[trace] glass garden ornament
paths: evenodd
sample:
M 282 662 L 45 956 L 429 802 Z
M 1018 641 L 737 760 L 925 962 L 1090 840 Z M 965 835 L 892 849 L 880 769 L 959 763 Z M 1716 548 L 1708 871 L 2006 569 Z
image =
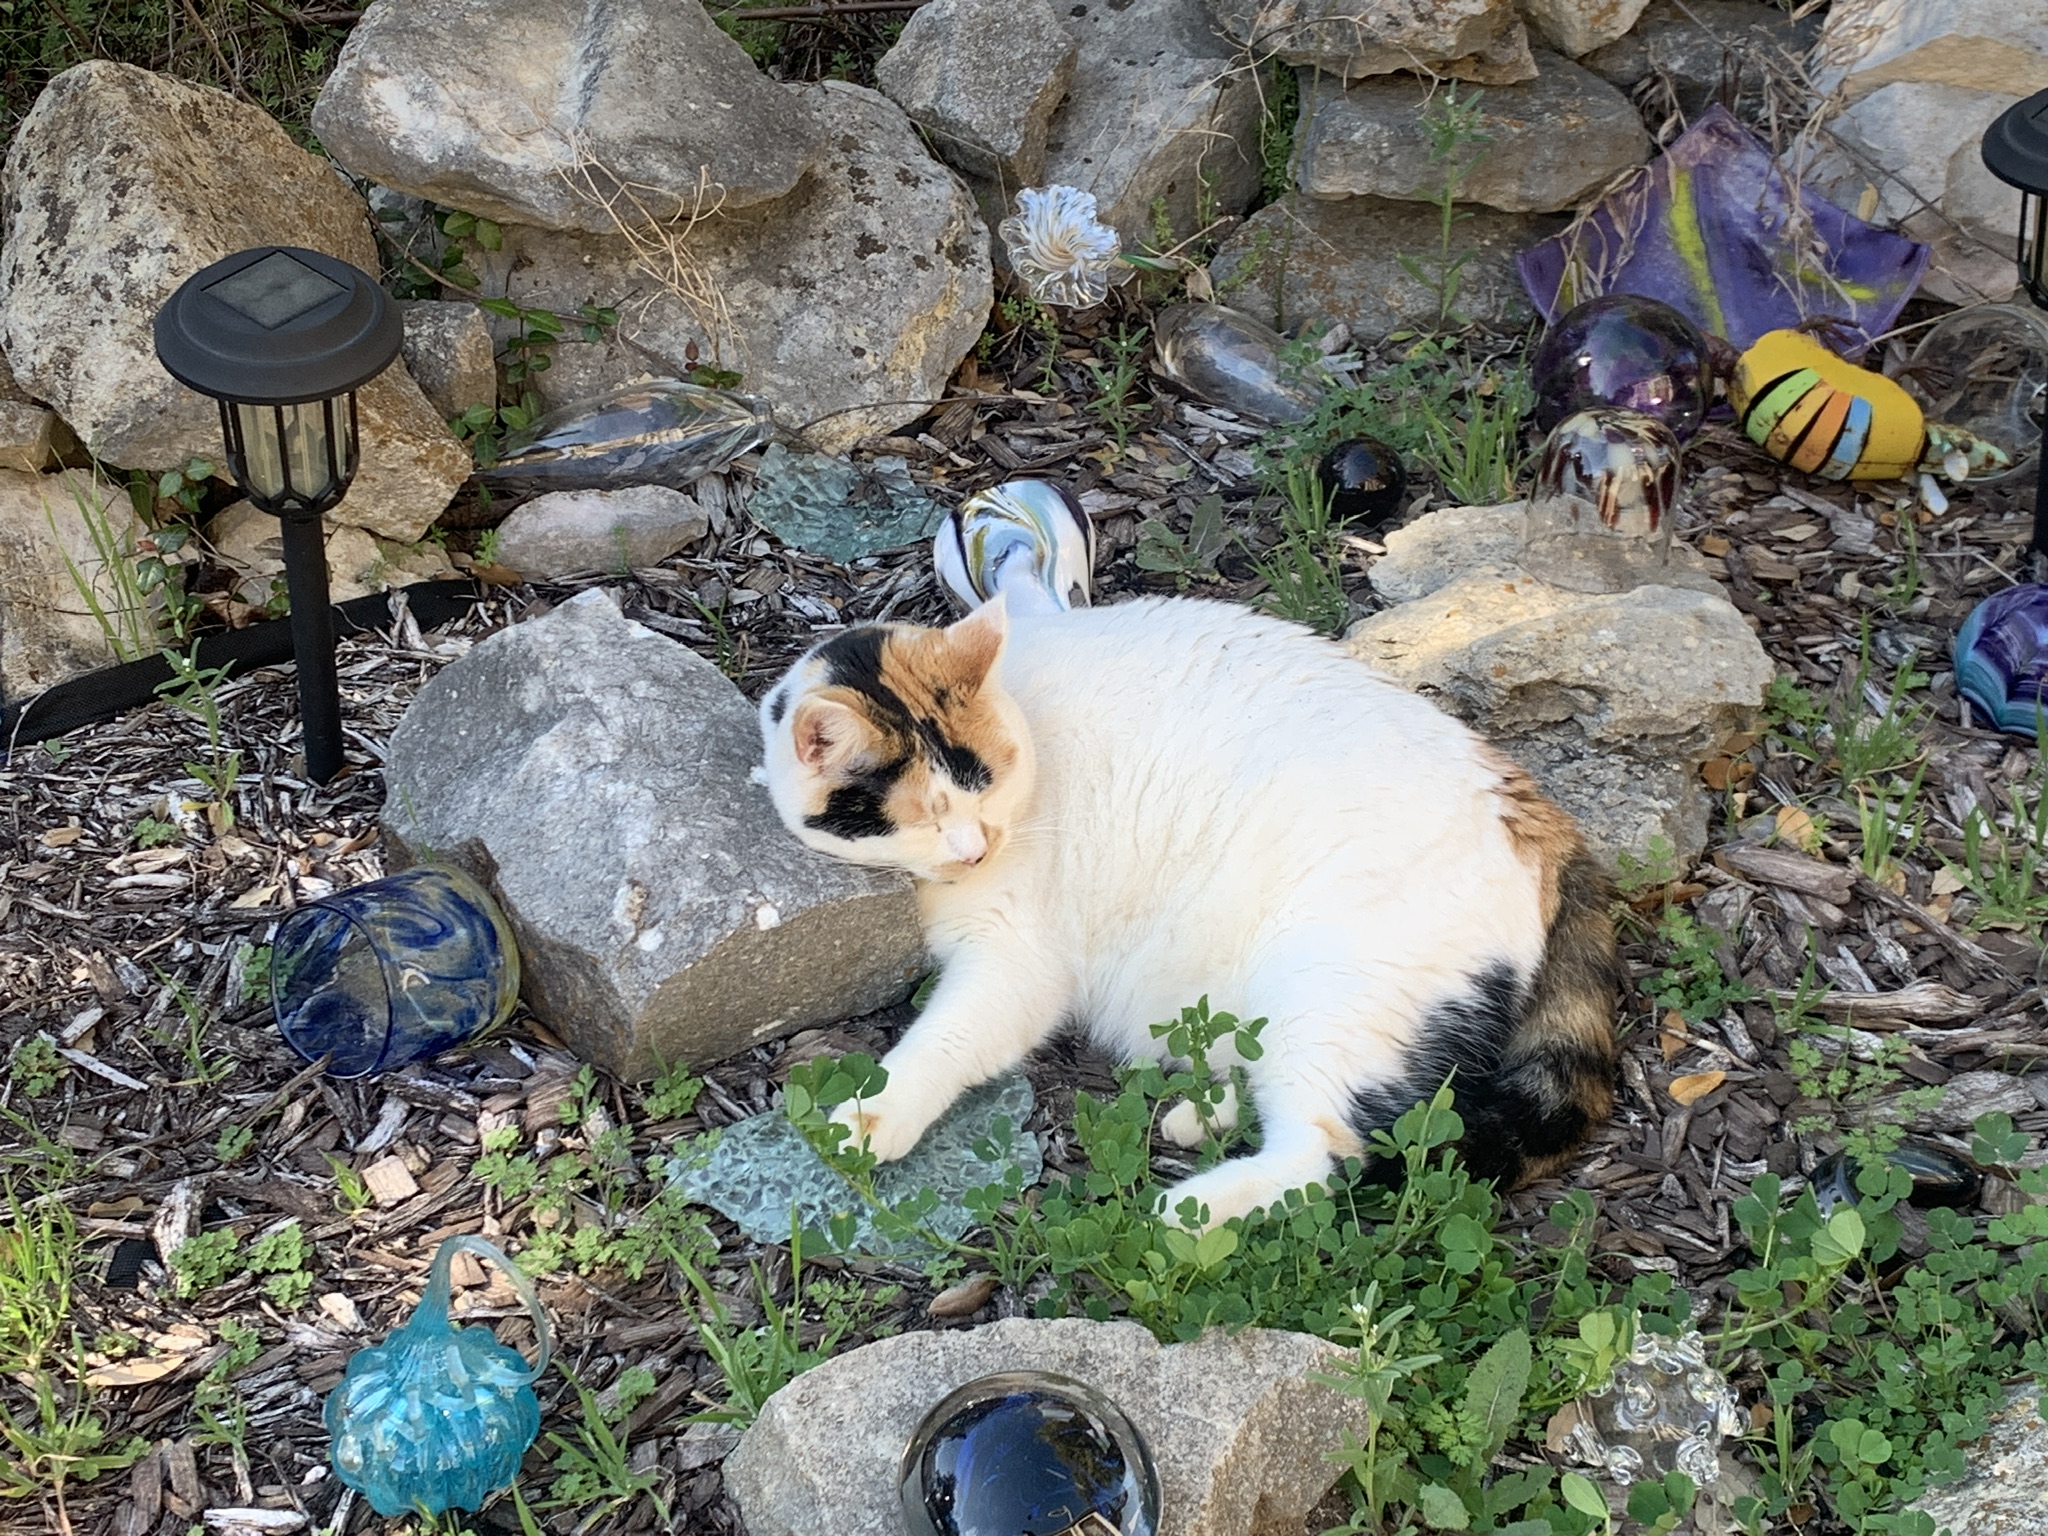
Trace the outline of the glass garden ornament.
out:
M 1570 1433 L 1566 1446 L 1576 1460 L 1600 1468 L 1621 1483 L 1658 1480 L 1673 1470 L 1684 1472 L 1701 1489 L 1720 1480 L 1720 1443 L 1744 1429 L 1738 1400 L 1726 1377 L 1707 1362 L 1703 1338 L 1695 1331 L 1676 1338 L 1638 1331 L 1630 1355 L 1618 1364 L 1608 1385 L 1580 1402 L 1586 1411 Z
M 1122 242 L 1115 230 L 1098 221 L 1095 196 L 1069 186 L 1056 185 L 1019 191 L 1015 213 L 1001 222 L 998 230 L 1013 267 L 1039 303 L 1088 309 L 1105 301 Z
M 1535 482 L 1527 504 L 1520 564 L 1530 573 L 1555 586 L 1586 592 L 1616 592 L 1656 580 L 1669 561 L 1670 525 L 1678 494 L 1682 450 L 1670 428 L 1654 418 L 1627 411 L 1598 409 L 1570 415 L 1551 432 L 1540 454 Z
M 1286 354 L 1287 338 L 1252 317 L 1217 303 L 1193 303 L 1170 306 L 1156 316 L 1153 337 L 1159 372 L 1197 398 L 1263 423 L 1280 424 L 1303 420 L 1315 413 L 1323 394 L 1320 369 L 1291 366 Z
M 351 1078 L 395 1069 L 453 1047 L 508 1018 L 520 993 L 520 958 L 509 923 L 489 893 L 467 874 L 451 867 L 422 865 L 338 893 L 291 912 L 273 938 L 271 980 L 273 1005 L 280 1033 L 308 1061 L 328 1057 L 330 1075 Z
M 683 490 L 706 474 L 720 471 L 773 436 L 774 425 L 768 405 L 753 397 L 669 378 L 636 384 L 568 404 L 544 416 L 507 441 L 496 463 L 479 472 L 478 480 L 498 495 L 522 497 L 560 490 L 607 489 L 648 483 Z
M 460 1235 L 444 1240 L 430 1268 L 426 1292 L 412 1317 L 379 1345 L 360 1350 L 349 1359 L 344 1377 L 325 1401 L 324 1416 L 333 1464 L 343 1484 L 362 1493 L 380 1515 L 439 1514 L 449 1509 L 476 1510 L 492 1492 L 511 1484 L 539 1428 L 540 1412 L 533 1385 L 545 1369 L 551 1352 L 547 1321 L 531 1284 L 503 1253 L 480 1237 Z M 449 1319 L 451 1260 L 460 1252 L 473 1253 L 503 1269 L 532 1320 L 539 1352 L 531 1364 L 482 1326 L 455 1327 Z
M 1020 1371 L 986 1377 L 961 1387 L 939 1402 L 920 1425 L 901 1459 L 898 1483 L 909 1536 L 1155 1536 L 1160 1519 L 1157 1475 L 1142 1437 L 1113 1402 L 1077 1380 L 1049 1373 Z
M 2048 585 L 2029 583 L 2011 587 L 1984 600 L 1967 616 L 1952 648 L 1958 689 L 1981 717 L 2000 730 L 2035 737 L 2043 714 L 2048 711 Z
M 1977 480 L 2006 480 L 2033 464 L 2048 417 L 2048 322 L 2038 312 L 2010 305 L 1983 305 L 1954 311 L 1927 329 L 1898 379 L 1923 408 L 1929 420 L 1947 423 L 1994 444 L 2010 461 L 2012 467 L 1971 477 Z
M 1405 472 L 1398 456 L 1386 445 L 1370 437 L 1341 441 L 1329 449 L 1318 462 L 1318 473 L 1328 497 L 1330 515 L 1367 533 L 1382 526 L 1401 512 L 1407 486 Z
M 934 541 L 934 564 L 942 583 L 960 605 L 969 611 L 1002 592 L 1010 613 L 1058 611 L 1090 605 L 1095 542 L 1093 523 L 1074 495 L 1063 486 L 1042 480 L 1017 480 L 979 492 L 965 499 L 951 514 Z
M 2013 104 L 1985 130 L 1980 143 L 1980 156 L 1987 171 L 2021 193 L 2016 254 L 2020 282 L 2035 305 L 2048 309 L 2048 91 L 2043 89 Z M 2037 454 L 2032 548 L 2037 579 L 2048 572 L 2048 441 Z
M 1982 1186 L 1982 1173 L 1955 1153 L 1937 1143 L 1908 1136 L 1881 1155 L 1886 1163 L 1904 1170 L 1912 1180 L 1911 1205 L 1922 1208 L 1935 1207 L 1960 1208 L 1974 1204 Z M 1857 1204 L 1861 1197 L 1856 1183 L 1860 1170 L 1859 1160 L 1840 1150 L 1816 1165 L 1807 1179 L 1819 1211 L 1825 1217 L 1841 1204 Z
M 1566 416 L 1594 406 L 1633 410 L 1662 420 L 1683 443 L 1698 431 L 1712 398 L 1713 376 L 1708 340 L 1692 322 L 1667 303 L 1619 292 L 1587 301 L 1564 313 L 1542 336 L 1531 363 L 1536 425 L 1547 432 Z

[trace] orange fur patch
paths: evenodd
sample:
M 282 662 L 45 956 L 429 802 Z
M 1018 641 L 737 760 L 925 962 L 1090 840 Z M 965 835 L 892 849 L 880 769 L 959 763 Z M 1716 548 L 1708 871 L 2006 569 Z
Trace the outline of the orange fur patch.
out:
M 1582 836 L 1569 814 L 1544 795 L 1527 772 L 1495 748 L 1482 748 L 1486 760 L 1501 775 L 1495 794 L 1500 802 L 1502 823 L 1518 854 L 1538 873 L 1541 883 L 1541 915 L 1546 931 L 1557 917 L 1561 879 L 1566 865 L 1585 851 Z

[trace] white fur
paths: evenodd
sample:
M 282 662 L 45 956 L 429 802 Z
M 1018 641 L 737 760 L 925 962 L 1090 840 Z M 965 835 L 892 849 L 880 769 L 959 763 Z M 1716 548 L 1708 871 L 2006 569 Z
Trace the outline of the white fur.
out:
M 1167 1194 L 1169 1212 L 1192 1195 L 1217 1223 L 1330 1174 L 1335 1159 L 1360 1150 L 1346 1118 L 1356 1088 L 1393 1080 L 1427 1010 L 1468 992 L 1473 975 L 1500 961 L 1526 979 L 1540 962 L 1545 940 L 1538 872 L 1517 854 L 1501 821 L 1500 776 L 1462 725 L 1324 641 L 1235 605 L 1159 598 L 1010 622 L 997 676 L 1023 718 L 1034 757 L 996 788 L 1005 814 L 982 813 L 999 834 L 987 860 L 920 886 L 921 909 L 942 975 L 925 1009 L 887 1058 L 888 1088 L 845 1114 L 882 1160 L 900 1158 L 963 1090 L 1015 1067 L 1066 1019 L 1079 1019 L 1102 1047 L 1128 1060 L 1161 1054 L 1149 1030 L 1205 995 L 1215 1010 L 1268 1020 L 1260 1059 L 1244 1064 L 1263 1134 L 1262 1149 L 1185 1181 Z M 791 817 L 793 754 L 763 716 L 778 807 L 804 840 L 843 854 L 848 845 L 808 832 Z M 1191 1112 L 1166 1122 L 1176 1141 L 1199 1134 Z

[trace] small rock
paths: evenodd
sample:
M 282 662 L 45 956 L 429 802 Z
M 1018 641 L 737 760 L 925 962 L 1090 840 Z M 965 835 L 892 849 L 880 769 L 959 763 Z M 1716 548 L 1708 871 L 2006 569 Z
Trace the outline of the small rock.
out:
M 1293 326 L 1305 318 L 1346 325 L 1356 343 L 1371 346 L 1398 330 L 1438 325 L 1437 296 L 1404 268 L 1400 255 L 1435 251 L 1440 237 L 1439 214 L 1426 204 L 1360 197 L 1327 201 L 1291 194 L 1259 211 L 1224 242 L 1208 270 L 1218 299 L 1272 324 Z M 1456 244 L 1474 254 L 1460 272 L 1455 309 L 1477 324 L 1502 332 L 1522 331 L 1536 319 L 1513 262 L 1520 251 L 1562 230 L 1566 221 L 1555 215 L 1505 213 L 1481 207 L 1461 207 L 1469 216 L 1457 225 Z
M 2048 1415 L 2044 1415 L 2040 1387 L 2028 1382 L 2010 1389 L 2004 1405 L 1991 1415 L 1987 1437 L 1965 1450 L 1966 1472 L 1962 1480 L 1927 1492 L 1907 1508 L 1931 1516 L 1936 1529 L 1977 1536 L 2035 1536 L 2048 1527 Z
M 928 134 L 939 157 L 969 177 L 993 178 L 1012 188 L 1039 184 L 1051 115 L 1068 93 L 1077 47 L 1048 0 L 933 0 L 911 14 L 896 44 L 876 65 L 877 86 Z
M 445 419 L 461 416 L 471 405 L 497 403 L 497 380 L 492 339 L 481 310 L 469 303 L 421 300 L 404 303 L 403 356 L 406 368 L 436 411 Z
M 1570 210 L 1605 186 L 1616 174 L 1646 160 L 1652 146 L 1640 118 L 1626 96 L 1601 79 L 1558 55 L 1538 55 L 1539 74 L 1530 82 L 1489 88 L 1482 96 L 1480 129 L 1488 140 L 1477 150 L 1459 191 L 1463 198 L 1511 213 Z M 1296 176 L 1301 190 L 1316 199 L 1367 196 L 1424 202 L 1439 194 L 1444 178 L 1443 164 L 1433 156 L 1423 110 L 1434 88 L 1408 76 L 1380 76 L 1339 89 L 1303 71 Z
M 46 476 L 0 468 L 0 696 L 10 701 L 31 696 L 70 678 L 155 650 L 155 621 L 135 594 L 131 580 L 119 581 L 103 561 L 89 518 L 96 518 L 115 548 L 131 552 L 145 532 L 124 489 L 81 470 Z M 95 616 L 80 589 L 81 579 L 91 591 L 114 633 Z
M 1391 587 L 1419 595 L 1355 624 L 1346 639 L 1354 655 L 1411 688 L 1430 694 L 1513 756 L 1578 820 L 1595 852 L 1611 862 L 1621 853 L 1647 860 L 1652 839 L 1662 836 L 1685 868 L 1705 847 L 1707 802 L 1697 769 L 1726 737 L 1752 723 L 1774 668 L 1750 628 L 1707 577 L 1674 568 L 1672 582 L 1604 596 L 1564 592 L 1499 563 L 1518 509 L 1511 507 L 1432 513 L 1389 537 Z M 1461 575 L 1452 563 L 1460 546 L 1471 549 L 1474 563 Z
M 570 314 L 591 300 L 634 315 L 635 340 L 660 356 L 680 359 L 693 344 L 704 358 L 741 372 L 746 390 L 770 400 L 787 426 L 802 427 L 819 451 L 842 452 L 869 434 L 885 434 L 925 413 L 980 335 L 993 301 L 988 235 L 969 193 L 952 173 L 929 157 L 901 110 L 876 92 L 840 82 L 786 88 L 827 131 L 827 150 L 817 173 L 772 207 L 717 214 L 694 225 L 687 244 L 692 269 L 721 303 L 730 326 L 662 285 L 623 238 L 507 228 L 502 252 L 475 258 L 488 286 L 502 285 L 514 301 Z M 600 343 L 563 342 L 537 385 L 551 407 L 596 395 L 646 376 L 647 358 L 610 335 Z
M 626 0 L 600 5 L 562 5 L 553 0 L 377 0 L 356 24 L 313 108 L 313 127 L 327 153 L 357 176 L 497 221 L 610 234 L 616 223 L 583 174 L 585 165 L 607 194 L 615 181 L 629 186 L 647 214 L 618 203 L 629 224 L 668 222 L 702 205 L 736 210 L 785 196 L 814 162 L 821 129 L 696 3 Z
M 364 530 L 327 520 L 322 530 L 328 564 L 330 601 L 337 604 L 417 581 L 452 579 L 458 575 L 441 547 L 427 540 L 410 546 L 376 538 Z M 207 523 L 206 536 L 209 549 L 237 576 L 235 596 L 256 608 L 266 607 L 284 591 L 285 572 L 280 521 L 245 500 L 232 504 Z
M 1520 12 L 1541 41 L 1568 57 L 1576 58 L 1628 34 L 1644 10 L 1649 0 L 1519 0 Z
M 526 1002 L 580 1054 L 625 1077 L 645 1077 L 668 1065 L 718 1061 L 764 1039 L 875 1010 L 904 998 L 924 968 L 922 935 L 907 879 L 816 855 L 790 837 L 751 772 L 761 756 L 756 711 L 719 671 L 683 647 L 623 618 L 607 593 L 589 590 L 546 615 L 490 636 L 434 677 L 416 698 L 389 741 L 383 833 L 402 859 L 446 858 L 488 878 L 520 945 Z M 753 918 L 765 901 L 783 921 L 764 931 Z
M 612 490 L 554 492 L 536 497 L 515 508 L 499 527 L 496 562 L 531 579 L 554 579 L 575 573 L 595 571 L 621 572 L 651 566 L 708 533 L 710 520 L 688 493 L 662 486 L 644 485 Z
M 0 400 L 0 469 L 39 473 L 54 466 L 58 457 L 58 435 L 63 428 L 55 412 L 26 402 Z
M 104 463 L 155 470 L 222 452 L 217 404 L 172 381 L 155 358 L 152 328 L 155 314 L 179 284 L 208 263 L 250 246 L 277 243 L 314 248 L 375 274 L 379 265 L 363 202 L 328 162 L 301 149 L 261 110 L 227 95 L 122 64 L 94 60 L 65 71 L 50 82 L 18 129 L 6 160 L 0 253 L 0 337 L 22 386 L 57 410 Z M 350 492 L 330 517 L 401 542 L 417 540 L 468 476 L 472 459 L 401 367 L 393 366 L 358 392 L 362 462 Z
M 1499 574 L 1507 581 L 1524 575 L 1518 563 L 1523 534 L 1525 502 L 1518 501 L 1483 507 L 1452 507 L 1439 509 L 1383 536 L 1386 553 L 1371 565 L 1370 578 L 1374 591 L 1390 604 L 1409 603 L 1467 576 L 1482 572 Z M 1674 543 L 1664 583 L 1719 596 L 1722 588 L 1706 571 L 1703 558 L 1686 545 Z
M 978 1274 L 961 1281 L 940 1292 L 928 1305 L 927 1312 L 932 1318 L 951 1319 L 970 1317 L 985 1306 L 998 1288 L 997 1277 L 987 1274 Z
M 1812 15 L 1795 21 L 1785 10 L 1751 0 L 1650 0 L 1631 32 L 1580 57 L 1581 64 L 1626 92 L 1655 75 L 1668 84 L 1672 101 L 1689 122 L 1713 100 L 1722 99 L 1741 117 L 1754 121 L 1765 101 L 1765 62 L 1795 69 L 1819 34 L 1820 18 Z
M 1400 71 L 1418 71 L 1490 84 L 1505 84 L 1535 76 L 1526 30 L 1512 0 L 1385 0 L 1362 8 L 1352 0 L 1216 0 L 1216 16 L 1234 40 L 1256 46 L 1260 57 L 1277 56 L 1285 63 L 1319 69 L 1344 81 Z
M 1211 1331 L 1194 1342 L 1162 1347 L 1143 1326 L 1129 1322 L 1010 1319 L 971 1329 L 909 1334 L 850 1350 L 799 1376 L 771 1399 L 723 1468 L 751 1536 L 899 1536 L 904 1522 L 895 1477 L 901 1454 L 925 1414 L 950 1390 L 992 1373 L 1031 1369 L 1072 1377 L 1100 1391 L 1125 1412 L 1149 1447 L 1160 1481 L 1163 1536 L 1296 1536 L 1339 1473 L 1328 1455 L 1365 1430 L 1364 1404 L 1308 1378 L 1335 1366 L 1343 1351 L 1319 1338 L 1273 1330 Z

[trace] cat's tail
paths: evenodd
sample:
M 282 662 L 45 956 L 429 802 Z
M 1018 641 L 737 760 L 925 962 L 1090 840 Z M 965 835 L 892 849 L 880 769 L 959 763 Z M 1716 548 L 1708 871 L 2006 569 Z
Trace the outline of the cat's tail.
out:
M 1542 960 L 1527 990 L 1518 1026 L 1506 1037 L 1495 1069 L 1454 1083 L 1457 1108 L 1467 1127 L 1462 1149 L 1466 1164 L 1477 1176 L 1495 1178 L 1503 1189 L 1552 1172 L 1611 1114 L 1618 1047 L 1614 1008 L 1621 980 L 1607 881 L 1574 835 L 1572 852 L 1555 872 L 1555 903 Z

